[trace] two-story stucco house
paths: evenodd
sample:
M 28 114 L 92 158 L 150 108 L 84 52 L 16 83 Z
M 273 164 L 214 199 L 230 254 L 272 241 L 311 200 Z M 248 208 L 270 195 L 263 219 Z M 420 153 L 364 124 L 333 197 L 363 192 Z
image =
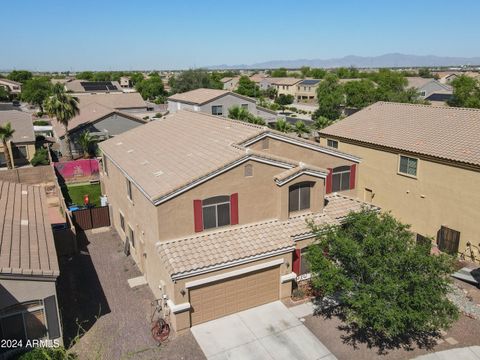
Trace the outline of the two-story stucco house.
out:
M 300 102 L 303 101 L 315 100 L 317 97 L 316 91 L 320 82 L 320 80 L 314 79 L 305 79 L 298 83 L 295 95 L 296 100 Z
M 362 157 L 362 170 L 358 176 L 357 195 L 366 201 L 378 205 L 384 210 L 389 210 L 402 221 L 412 225 L 412 230 L 423 236 L 435 237 L 441 250 L 469 255 L 471 249 L 477 259 L 480 240 L 480 189 L 480 110 L 434 106 L 378 102 L 320 131 L 320 144 Z
M 228 110 L 235 106 L 245 107 L 251 114 L 262 117 L 267 123 L 275 121 L 278 116 L 276 112 L 257 106 L 255 99 L 225 90 L 201 88 L 177 94 L 168 97 L 168 112 L 174 113 L 180 110 L 188 110 L 197 111 L 209 114 L 226 117 L 228 116 Z
M 339 224 L 347 213 L 360 209 L 364 203 L 348 196 L 355 192 L 360 158 L 296 137 L 277 132 L 265 127 L 197 112 L 182 110 L 122 134 L 100 144 L 103 155 L 102 189 L 108 198 L 113 225 L 125 242 L 156 297 L 165 299 L 165 308 L 169 313 L 173 327 L 178 331 L 200 323 L 289 296 L 295 283 L 309 277 L 309 269 L 301 258 L 313 240 L 313 235 L 305 222 L 308 218 L 318 224 Z
M 421 98 L 431 102 L 434 104 L 440 105 L 444 103 L 450 99 L 453 95 L 453 89 L 450 85 L 441 83 L 441 82 L 432 78 L 411 77 L 407 77 L 408 84 L 407 87 L 412 87 L 416 89 L 419 93 Z
M 297 89 L 297 85 L 303 80 L 301 79 L 289 77 L 279 78 L 268 77 L 261 80 L 260 85 L 261 90 L 265 90 L 271 87 L 275 88 L 277 91 L 277 95 L 291 95 L 295 97 Z
M 36 141 L 34 131 L 32 115 L 25 112 L 14 110 L 9 110 L 5 111 L 0 111 L 0 125 L 4 125 L 10 123 L 12 128 L 15 130 L 11 139 L 6 143 L 9 148 L 9 152 L 13 167 L 23 166 L 29 164 L 35 153 L 35 145 Z M 0 167 L 7 167 L 7 158 L 5 155 L 5 150 L 0 142 Z
M 220 81 L 223 85 L 223 89 L 226 90 L 230 91 L 234 91 L 237 87 L 240 77 L 238 76 L 234 77 L 225 77 L 221 79 L 220 80 Z

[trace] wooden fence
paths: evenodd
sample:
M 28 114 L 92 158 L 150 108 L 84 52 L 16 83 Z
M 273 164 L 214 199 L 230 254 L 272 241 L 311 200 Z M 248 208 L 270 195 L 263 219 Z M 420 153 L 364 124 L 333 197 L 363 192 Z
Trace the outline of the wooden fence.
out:
M 72 217 L 76 228 L 80 230 L 87 230 L 102 227 L 110 226 L 110 222 L 109 207 L 104 205 L 103 207 L 96 207 L 78 210 L 72 211 Z
M 55 182 L 56 178 L 55 173 L 51 165 L 44 165 L 46 166 L 28 167 L 20 168 L 9 170 L 4 170 L 0 171 L 0 180 L 9 182 L 18 183 L 22 183 L 30 185 L 35 185 L 48 183 Z

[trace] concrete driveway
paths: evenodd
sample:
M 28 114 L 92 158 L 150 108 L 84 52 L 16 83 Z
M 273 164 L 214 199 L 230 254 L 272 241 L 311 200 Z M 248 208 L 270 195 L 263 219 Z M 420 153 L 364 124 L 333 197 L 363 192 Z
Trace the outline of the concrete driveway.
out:
M 327 360 L 336 359 L 330 352 L 281 301 L 271 303 L 192 327 L 192 333 L 208 360 L 238 359 L 245 360 L 251 359 L 259 360 L 263 359 L 274 360 L 284 359 L 289 360 L 295 359 L 304 360 L 311 360 L 318 359 Z

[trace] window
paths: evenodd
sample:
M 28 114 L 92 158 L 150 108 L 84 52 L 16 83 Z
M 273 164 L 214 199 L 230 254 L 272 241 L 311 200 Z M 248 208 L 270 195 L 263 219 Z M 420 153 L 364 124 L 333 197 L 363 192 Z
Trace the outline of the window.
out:
M 214 228 L 223 226 L 230 225 L 230 196 L 216 196 L 202 201 L 203 227 L 205 229 Z
M 309 263 L 306 258 L 306 256 L 308 251 L 308 247 L 304 247 L 306 248 L 302 248 L 300 252 L 301 253 L 300 262 L 300 272 L 296 275 L 301 275 L 310 273 L 310 268 Z
M 132 189 L 131 180 L 130 182 L 127 178 L 126 180 L 127 192 L 127 197 L 131 200 L 133 200 L 132 195 Z
M 27 157 L 27 147 L 25 146 L 14 146 L 12 147 L 13 157 L 16 159 L 26 159 Z
M 212 106 L 212 115 L 219 115 L 219 116 L 223 115 L 223 106 L 221 105 L 216 105 Z
M 247 177 L 252 177 L 253 175 L 253 165 L 251 164 L 247 164 L 246 166 L 245 164 L 244 171 L 244 176 Z
M 270 149 L 269 148 L 269 139 L 270 138 L 266 137 L 262 140 L 262 150 Z
M 130 243 L 132 247 L 135 247 L 135 243 L 134 232 L 130 225 L 128 226 L 129 230 L 129 235 Z
M 36 300 L 14 305 L 0 311 L 0 334 L 2 339 L 22 340 L 24 341 L 28 339 L 41 339 L 47 337 L 47 332 L 44 305 L 42 300 Z
M 290 186 L 289 191 L 289 211 L 292 212 L 308 209 L 310 208 L 310 193 L 311 183 L 301 183 Z
M 337 149 L 338 149 L 338 141 L 330 139 L 327 139 L 327 146 L 330 147 Z
M 119 211 L 120 221 L 120 226 L 123 232 L 125 233 L 125 222 L 124 215 L 120 212 Z
M 2 167 L 7 166 L 6 161 L 5 154 L 6 153 L 0 152 L 0 167 Z
M 332 180 L 332 191 L 335 192 L 346 190 L 350 190 L 350 166 L 341 166 L 333 169 Z
M 400 155 L 399 168 L 399 173 L 400 173 L 411 176 L 416 177 L 417 175 L 418 159 L 414 158 L 411 158 L 406 156 Z
M 245 109 L 248 109 L 248 104 L 241 104 L 241 107 Z

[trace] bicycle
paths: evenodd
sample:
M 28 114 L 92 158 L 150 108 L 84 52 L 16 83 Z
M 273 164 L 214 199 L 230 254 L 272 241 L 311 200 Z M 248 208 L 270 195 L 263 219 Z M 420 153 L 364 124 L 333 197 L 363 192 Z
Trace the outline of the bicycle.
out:
M 155 307 L 151 319 L 151 332 L 152 336 L 157 343 L 158 347 L 163 342 L 167 341 L 170 333 L 170 326 L 166 320 L 161 315 L 162 307 L 159 302 L 161 299 L 156 300 L 152 301 L 151 305 Z

